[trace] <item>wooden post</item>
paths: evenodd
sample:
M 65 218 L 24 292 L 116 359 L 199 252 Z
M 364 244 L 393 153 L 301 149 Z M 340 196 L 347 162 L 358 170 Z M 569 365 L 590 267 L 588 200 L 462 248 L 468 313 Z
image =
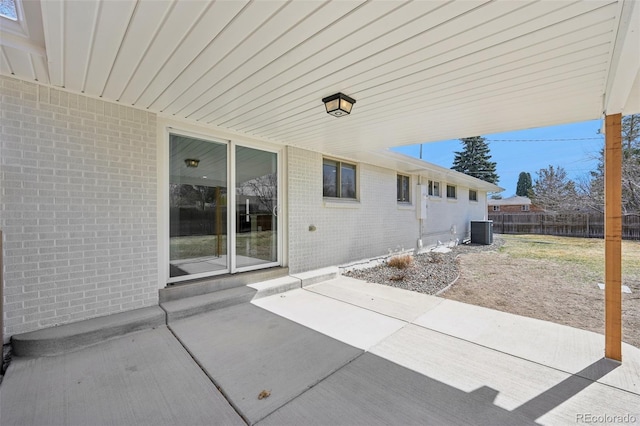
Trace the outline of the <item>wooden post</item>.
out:
M 622 185 L 621 181 L 622 163 L 621 122 L 621 114 L 614 114 L 605 116 L 605 271 L 605 357 L 622 362 L 622 308 L 621 287 L 622 283 L 621 258 L 622 232 Z

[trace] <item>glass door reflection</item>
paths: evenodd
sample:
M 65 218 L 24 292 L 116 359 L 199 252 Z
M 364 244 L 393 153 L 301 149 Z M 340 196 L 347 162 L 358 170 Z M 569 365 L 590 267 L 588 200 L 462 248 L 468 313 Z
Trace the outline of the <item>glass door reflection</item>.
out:
M 277 210 L 278 206 L 277 181 L 277 154 L 247 147 L 236 146 L 235 155 L 236 204 L 235 209 L 236 224 L 235 241 L 235 266 L 237 270 L 249 270 L 278 263 L 278 247 Z
M 170 277 L 197 276 L 228 272 L 227 237 L 227 144 L 207 141 L 171 134 L 170 139 L 170 178 L 169 182 L 170 226 Z

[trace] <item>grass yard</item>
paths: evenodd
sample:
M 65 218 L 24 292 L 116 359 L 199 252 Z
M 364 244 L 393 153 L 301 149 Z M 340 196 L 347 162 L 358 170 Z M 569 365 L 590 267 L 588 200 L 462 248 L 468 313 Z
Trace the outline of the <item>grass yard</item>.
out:
M 574 266 L 584 268 L 594 274 L 594 277 L 600 277 L 601 283 L 604 278 L 604 239 L 592 239 L 533 235 L 501 235 L 506 244 L 499 248 L 499 252 L 504 253 L 514 258 L 522 258 L 557 261 L 562 262 L 569 262 Z M 640 241 L 623 241 L 622 250 L 623 281 L 640 281 Z
M 469 253 L 460 256 L 460 278 L 442 297 L 580 328 L 604 334 L 604 292 L 596 284 L 604 282 L 604 240 L 534 235 L 496 235 L 497 250 Z M 622 249 L 623 261 L 623 284 L 631 288 L 632 294 L 623 294 L 623 341 L 640 348 L 640 241 L 624 241 Z

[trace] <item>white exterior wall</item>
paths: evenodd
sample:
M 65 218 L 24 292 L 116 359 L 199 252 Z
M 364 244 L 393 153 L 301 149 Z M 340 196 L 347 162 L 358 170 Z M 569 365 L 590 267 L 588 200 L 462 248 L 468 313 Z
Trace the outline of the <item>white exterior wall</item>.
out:
M 348 201 L 328 203 L 323 199 L 322 170 L 322 154 L 296 148 L 288 147 L 289 269 L 293 273 L 335 265 L 388 253 L 389 249 L 403 248 L 411 249 L 416 246 L 419 230 L 414 207 L 399 206 L 396 201 L 396 172 L 362 163 L 357 164 L 358 176 L 359 202 Z M 412 177 L 413 195 L 415 200 L 415 182 Z M 310 225 L 316 226 L 315 231 L 308 230 Z
M 156 155 L 156 116 L 150 113 L 6 77 L 0 77 L 1 113 L 0 144 L 0 223 L 4 236 L 4 336 L 123 311 L 158 304 L 157 274 Z
M 322 198 L 322 154 L 296 148 L 288 147 L 289 267 L 292 273 L 315 269 L 388 254 L 389 250 L 416 248 L 420 232 L 420 225 L 415 212 L 417 176 L 411 175 L 411 185 L 413 189 L 411 196 L 412 206 L 397 203 L 396 171 L 361 163 L 357 163 L 359 198 L 358 202 L 346 200 L 329 201 Z M 435 245 L 438 240 L 449 243 L 451 226 L 456 225 L 459 240 L 468 236 L 470 220 L 483 220 L 486 215 L 486 193 L 478 191 L 478 202 L 468 201 L 468 188 L 458 186 L 458 200 L 428 199 L 427 219 L 422 222 L 424 246 Z M 311 225 L 316 227 L 315 231 L 308 230 Z M 422 183 L 426 185 L 427 179 L 422 178 Z
M 424 225 L 422 239 L 425 246 L 435 245 L 439 242 L 446 244 L 457 238 L 461 243 L 463 239 L 470 237 L 470 221 L 485 220 L 487 216 L 487 199 L 486 192 L 477 191 L 478 201 L 469 201 L 469 188 L 457 185 L 457 197 L 455 200 L 446 198 L 446 187 L 447 183 L 443 181 L 441 184 L 442 197 L 429 197 L 427 204 L 427 218 Z M 452 231 L 452 227 L 455 227 L 455 235 Z
M 4 234 L 4 335 L 6 339 L 14 334 L 158 304 L 158 287 L 164 286 L 159 273 L 158 208 L 158 146 L 157 118 L 155 114 L 8 77 L 0 77 L 0 112 L 2 119 L 0 130 L 0 225 Z M 421 228 L 415 212 L 417 175 L 411 175 L 411 205 L 396 203 L 396 171 L 357 162 L 358 201 L 324 199 L 322 195 L 322 154 L 287 146 L 284 182 L 288 222 L 285 234 L 288 249 L 284 257 L 292 273 L 300 272 L 388 254 L 389 250 L 414 249 L 421 237 L 425 246 L 449 241 L 451 225 L 456 225 L 458 238 L 468 237 L 469 221 L 486 218 L 486 193 L 478 191 L 478 202 L 468 202 L 468 189 L 458 185 L 458 199 L 454 201 L 443 198 L 428 200 L 427 217 Z M 442 192 L 446 195 L 446 182 L 442 182 Z

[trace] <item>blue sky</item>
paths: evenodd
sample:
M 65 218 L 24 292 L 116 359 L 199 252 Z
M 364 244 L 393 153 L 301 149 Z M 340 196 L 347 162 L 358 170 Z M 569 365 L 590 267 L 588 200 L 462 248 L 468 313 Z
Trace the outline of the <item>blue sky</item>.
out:
M 500 179 L 498 185 L 506 189 L 501 195 L 507 197 L 515 194 L 519 172 L 529 172 L 535 182 L 538 171 L 551 165 L 564 167 L 570 179 L 577 180 L 596 168 L 599 154 L 604 142 L 604 136 L 597 132 L 602 126 L 601 120 L 583 122 L 511 132 L 483 135 L 488 140 L 492 161 L 497 162 L 497 173 Z M 462 151 L 462 146 L 459 140 L 449 140 L 423 144 L 423 160 L 448 168 L 452 167 L 455 151 Z M 420 145 L 392 148 L 395 151 L 419 158 Z

